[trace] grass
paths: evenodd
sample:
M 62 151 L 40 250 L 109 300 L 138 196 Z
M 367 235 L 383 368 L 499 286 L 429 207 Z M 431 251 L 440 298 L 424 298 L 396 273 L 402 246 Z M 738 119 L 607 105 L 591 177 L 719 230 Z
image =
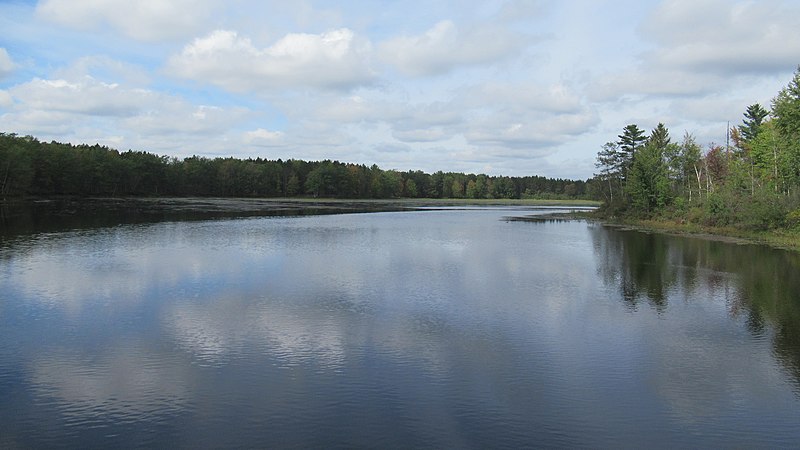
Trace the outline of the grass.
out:
M 720 227 L 704 226 L 693 223 L 684 223 L 673 220 L 663 219 L 640 219 L 608 220 L 601 217 L 599 220 L 607 224 L 622 226 L 643 230 L 679 235 L 689 235 L 709 239 L 740 243 L 748 243 L 765 245 L 777 248 L 795 251 L 800 251 L 800 231 L 794 230 L 777 230 L 761 231 L 745 230 L 734 227 Z

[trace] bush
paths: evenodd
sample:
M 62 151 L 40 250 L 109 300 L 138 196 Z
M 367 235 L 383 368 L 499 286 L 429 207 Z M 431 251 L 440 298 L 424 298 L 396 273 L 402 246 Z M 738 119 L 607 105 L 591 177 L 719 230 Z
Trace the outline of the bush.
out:
M 785 218 L 786 226 L 793 229 L 800 230 L 800 207 L 787 213 Z
M 783 198 L 767 192 L 761 191 L 747 201 L 742 203 L 741 213 L 739 215 L 739 220 L 742 228 L 757 230 L 765 230 L 777 228 L 784 226 L 785 221 L 787 214 Z
M 705 217 L 704 221 L 706 225 L 717 226 L 724 226 L 731 223 L 731 209 L 728 202 L 726 200 L 721 194 L 716 192 L 709 194 L 704 205 L 705 209 Z

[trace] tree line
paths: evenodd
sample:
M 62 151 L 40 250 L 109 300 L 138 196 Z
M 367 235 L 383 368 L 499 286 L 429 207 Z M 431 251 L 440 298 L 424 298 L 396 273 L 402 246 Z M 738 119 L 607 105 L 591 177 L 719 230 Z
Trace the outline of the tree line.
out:
M 637 218 L 669 218 L 702 225 L 729 226 L 757 230 L 800 227 L 800 66 L 793 78 L 773 99 L 770 111 L 757 103 L 746 108 L 741 125 L 730 127 L 725 145 L 710 143 L 704 150 L 690 133 L 685 133 L 678 142 L 674 142 L 666 126 L 660 122 L 648 135 L 637 124 L 630 124 L 624 127 L 617 140 L 604 144 L 597 155 L 594 185 L 603 201 L 602 212 L 609 216 L 627 216 Z
M 0 133 L 0 198 L 35 196 L 178 196 L 253 197 L 290 197 L 307 196 L 333 198 L 525 198 L 564 199 L 587 198 L 588 192 L 587 181 L 549 178 L 539 176 L 513 177 L 480 175 L 438 171 L 432 174 L 416 171 L 381 170 L 377 165 L 368 166 L 327 160 L 310 162 L 292 159 L 284 160 L 191 157 L 180 159 L 132 150 L 122 152 L 99 145 L 75 145 L 56 142 L 42 142 L 31 136 L 21 136 L 11 133 Z

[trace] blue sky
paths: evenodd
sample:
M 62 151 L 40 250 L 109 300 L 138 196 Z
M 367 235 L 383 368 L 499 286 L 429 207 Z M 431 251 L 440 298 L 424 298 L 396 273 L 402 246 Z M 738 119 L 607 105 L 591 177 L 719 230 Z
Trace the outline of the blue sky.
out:
M 758 102 L 767 107 L 777 91 L 788 83 L 800 60 L 800 1 L 777 0 L 551 1 L 390 1 L 122 0 L 0 1 L 0 131 L 34 135 L 42 140 L 105 145 L 180 157 L 191 155 L 339 160 L 401 170 L 454 171 L 500 175 L 587 178 L 593 174 L 595 153 L 631 122 L 649 130 L 664 121 L 676 141 L 687 131 L 704 144 L 725 142 L 726 123 L 738 124 L 747 105 Z

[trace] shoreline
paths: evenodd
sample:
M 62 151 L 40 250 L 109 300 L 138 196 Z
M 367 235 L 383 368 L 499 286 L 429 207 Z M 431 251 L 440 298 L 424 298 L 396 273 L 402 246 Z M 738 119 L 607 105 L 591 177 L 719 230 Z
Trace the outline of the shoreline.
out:
M 683 224 L 667 220 L 632 220 L 618 221 L 601 218 L 594 217 L 589 218 L 605 226 L 644 232 L 653 232 L 675 236 L 693 237 L 713 241 L 725 242 L 740 245 L 760 245 L 778 249 L 796 252 L 800 252 L 800 233 L 786 230 L 774 231 L 750 231 L 729 227 L 711 227 L 692 224 Z
M 562 212 L 532 216 L 516 217 L 509 217 L 508 220 L 533 222 L 583 220 L 599 224 L 606 227 L 615 228 L 621 231 L 636 231 L 646 233 L 658 233 L 671 236 L 690 237 L 739 245 L 760 245 L 793 252 L 800 252 L 800 233 L 788 230 L 770 231 L 750 231 L 738 229 L 731 227 L 710 227 L 693 224 L 684 224 L 666 220 L 656 220 L 652 219 L 642 220 L 629 219 L 625 220 L 616 220 L 600 217 L 589 211 L 577 211 L 575 212 Z

